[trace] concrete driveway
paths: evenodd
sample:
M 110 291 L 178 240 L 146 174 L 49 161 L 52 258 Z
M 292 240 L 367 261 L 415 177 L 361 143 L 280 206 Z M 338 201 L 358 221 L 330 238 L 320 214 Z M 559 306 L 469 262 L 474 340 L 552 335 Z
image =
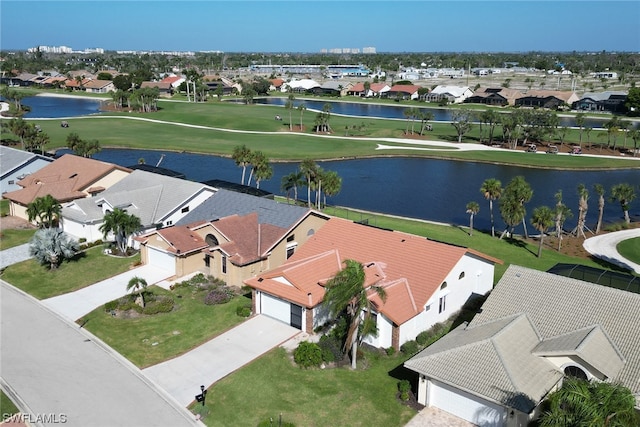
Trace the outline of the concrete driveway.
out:
M 183 355 L 178 357 L 147 368 L 142 371 L 146 376 L 161 387 L 182 405 L 186 406 L 195 400 L 195 395 L 200 393 L 200 385 L 209 386 L 301 332 L 301 331 L 279 321 L 263 315 L 258 315 L 206 343 Z
M 24 418 L 31 421 L 30 425 L 37 426 L 58 424 L 71 427 L 160 426 L 202 426 L 188 411 L 144 376 L 140 370 L 87 331 L 48 309 L 32 297 L 0 280 L 0 338 L 2 345 L 0 349 L 0 370 L 2 377 L 2 386 L 8 388 L 8 394 L 14 399 L 23 413 L 30 414 Z
M 583 246 L 590 254 L 620 267 L 634 271 L 640 275 L 640 265 L 625 258 L 617 251 L 617 246 L 621 241 L 633 238 L 640 237 L 640 227 L 633 229 L 607 233 L 589 238 L 584 241 Z
M 26 260 L 31 258 L 29 251 L 30 243 L 25 244 L 13 247 L 0 251 L 0 269 L 3 269 L 9 266 Z
M 130 279 L 136 276 L 144 278 L 149 286 L 164 280 L 173 275 L 169 272 L 149 265 L 144 265 L 84 288 L 77 291 L 42 300 L 42 303 L 54 311 L 64 316 L 70 320 L 74 321 L 108 302 L 121 297 L 127 293 L 126 287 Z

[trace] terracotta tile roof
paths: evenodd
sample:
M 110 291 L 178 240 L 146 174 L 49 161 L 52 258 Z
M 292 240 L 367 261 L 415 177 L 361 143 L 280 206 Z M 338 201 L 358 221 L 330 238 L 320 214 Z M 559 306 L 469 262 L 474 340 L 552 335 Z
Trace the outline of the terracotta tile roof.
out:
M 275 78 L 277 79 L 271 79 L 270 82 L 273 86 L 277 88 L 281 87 L 284 83 L 284 80 L 279 78 Z
M 141 83 L 141 88 L 154 88 L 156 87 L 160 89 L 167 90 L 171 90 L 172 86 L 170 82 L 159 81 L 161 82 L 155 81 L 146 81 Z
M 576 96 L 574 92 L 566 91 L 541 90 L 529 90 L 523 95 L 519 95 L 522 97 L 531 97 L 542 98 L 553 97 L 557 98 L 566 102 L 571 98 Z
M 390 91 L 393 92 L 401 92 L 405 93 L 412 94 L 418 91 L 421 87 L 422 86 L 414 85 L 395 85 L 391 87 Z
M 186 254 L 201 250 L 208 247 L 207 243 L 197 234 L 187 227 L 181 226 L 176 226 L 174 227 L 169 227 L 158 230 L 157 233 L 171 246 L 166 250 L 175 254 Z
M 74 79 L 67 79 L 65 82 L 65 86 L 68 87 L 80 87 L 80 84 Z M 91 80 L 92 79 L 87 78 L 83 78 L 82 81 L 82 86 L 86 86 Z
M 166 77 L 161 80 L 162 83 L 167 83 L 172 84 L 183 78 L 179 76 L 168 76 L 170 77 Z
M 109 80 L 92 80 L 88 82 L 83 85 L 87 88 L 99 89 L 113 84 L 113 82 Z
M 464 248 L 431 241 L 425 238 L 400 232 L 384 230 L 358 224 L 338 218 L 331 218 L 281 267 L 246 281 L 247 285 L 310 308 L 321 301 L 324 295 L 323 285 L 341 269 L 345 260 L 353 259 L 362 263 L 365 268 L 366 278 L 365 286 L 373 285 L 382 286 L 388 295 L 384 302 L 373 292 L 369 298 L 378 306 L 378 310 L 399 326 L 419 313 L 462 257 L 469 253 L 493 262 L 500 262 L 495 259 Z M 309 291 L 313 305 L 309 305 Z
M 34 173 L 16 183 L 24 188 L 3 195 L 5 198 L 24 205 L 31 203 L 36 198 L 49 194 L 60 202 L 68 201 L 79 198 L 86 197 L 85 191 L 90 188 L 96 188 L 91 185 L 114 170 L 130 172 L 129 169 L 113 164 L 68 154 L 61 157 Z
M 357 82 L 353 87 L 348 90 L 351 92 L 364 92 L 365 88 L 364 89 L 364 84 L 360 82 Z

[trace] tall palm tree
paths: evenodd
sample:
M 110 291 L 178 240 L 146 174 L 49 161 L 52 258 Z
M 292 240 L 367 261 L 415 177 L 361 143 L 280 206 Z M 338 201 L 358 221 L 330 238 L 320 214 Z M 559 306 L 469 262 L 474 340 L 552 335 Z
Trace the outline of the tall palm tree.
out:
M 127 291 L 139 291 L 139 305 L 144 308 L 145 304 L 144 299 L 143 292 L 147 287 L 148 285 L 145 279 L 137 276 L 133 276 L 129 281 L 126 288 Z
M 531 222 L 535 229 L 540 232 L 540 236 L 538 252 L 537 257 L 541 257 L 542 250 L 544 237 L 549 227 L 551 227 L 554 223 L 553 219 L 554 215 L 553 211 L 547 206 L 541 206 L 534 209 L 532 215 Z
M 273 175 L 273 169 L 270 164 L 268 158 L 261 152 L 257 150 L 256 155 L 253 161 L 255 173 L 254 171 L 253 175 L 255 176 L 256 186 L 259 190 L 261 180 L 269 180 Z
M 367 296 L 374 291 L 385 302 L 386 294 L 382 287 L 374 285 L 365 288 L 365 274 L 363 265 L 357 261 L 349 259 L 344 261 L 345 267 L 326 283 L 323 304 L 328 310 L 331 316 L 336 317 L 346 312 L 349 326 L 343 349 L 346 353 L 350 347 L 352 352 L 351 365 L 352 369 L 356 369 L 356 358 L 358 341 L 367 335 L 377 334 L 377 328 L 373 321 L 372 314 L 375 308 Z M 361 321 L 363 327 L 360 329 Z
M 579 128 L 579 145 L 581 148 L 582 142 L 582 137 L 585 121 L 585 114 L 583 113 L 577 113 L 575 117 L 575 122 L 576 124 Z
M 630 225 L 629 208 L 629 204 L 634 200 L 636 196 L 634 187 L 627 183 L 615 184 L 611 189 L 611 201 L 619 201 L 624 217 L 626 223 Z
M 289 126 L 290 131 L 294 130 L 293 129 L 292 118 L 292 112 L 295 106 L 294 105 L 295 96 L 293 94 L 289 94 L 288 98 L 285 104 L 285 108 L 288 110 L 290 115 Z
M 564 230 L 564 222 L 573 215 L 570 209 L 563 203 L 562 198 L 562 190 L 560 190 L 555 194 L 556 204 L 554 211 L 556 235 L 558 240 L 558 251 L 562 250 L 561 249 L 562 242 Z
M 103 237 L 106 239 L 110 232 L 113 234 L 115 238 L 116 244 L 121 253 L 125 253 L 128 246 L 128 241 L 130 236 L 141 228 L 141 223 L 139 218 L 133 214 L 129 214 L 125 211 L 119 208 L 116 208 L 112 211 L 108 211 L 103 218 L 103 223 L 98 229 L 103 233 Z
M 478 214 L 480 207 L 478 203 L 474 201 L 467 203 L 466 208 L 466 213 L 470 215 L 470 230 L 469 235 L 472 236 L 473 234 L 473 222 L 474 216 Z
M 27 205 L 26 213 L 30 222 L 36 221 L 40 228 L 52 228 L 59 219 L 62 207 L 58 201 L 51 195 L 47 195 L 45 196 L 36 198 L 35 200 Z
M 421 123 L 420 135 L 423 135 L 424 132 L 427 127 L 429 121 L 433 120 L 434 116 L 433 112 L 427 111 L 423 111 L 419 112 L 418 118 L 420 119 Z
M 605 189 L 603 185 L 599 184 L 594 184 L 594 190 L 599 197 L 598 204 L 598 208 L 599 212 L 598 215 L 598 219 L 596 227 L 595 234 L 599 234 L 601 229 L 604 210 L 605 202 Z
M 489 202 L 490 208 L 491 232 L 492 237 L 495 237 L 494 219 L 493 208 L 493 201 L 500 198 L 503 190 L 501 186 L 501 182 L 497 179 L 493 178 L 490 178 L 485 180 L 481 186 L 480 191 L 483 195 Z
M 640 424 L 640 418 L 634 408 L 635 404 L 635 397 L 629 389 L 618 383 L 595 381 L 587 381 L 575 378 L 565 378 L 562 387 L 551 393 L 544 404 L 544 409 L 539 419 L 539 427 L 576 426 L 603 426 L 634 427 Z
M 307 199 L 308 207 L 311 207 L 311 192 L 312 186 L 317 176 L 318 170 L 318 166 L 314 160 L 310 159 L 306 159 L 301 162 L 299 168 L 301 173 L 306 177 L 307 185 Z
M 244 185 L 246 169 L 247 166 L 250 162 L 251 154 L 251 150 L 247 146 L 243 144 L 244 145 L 234 147 L 232 155 L 232 158 L 237 166 L 242 167 L 242 173 L 241 184 Z
M 305 112 L 307 108 L 306 107 L 302 102 L 297 108 L 300 113 L 300 130 L 302 133 L 303 129 L 303 116 L 304 110 Z
M 292 189 L 294 193 L 294 205 L 297 200 L 297 187 L 304 183 L 302 173 L 299 171 L 294 171 L 289 174 L 285 175 L 281 178 L 281 191 L 285 192 L 287 199 L 287 203 L 289 203 Z
M 331 197 L 337 195 L 341 191 L 342 185 L 342 179 L 336 171 L 326 171 L 324 174 L 323 186 L 324 194 L 324 205 L 326 208 L 326 198 Z
M 586 228 L 586 218 L 588 207 L 588 202 L 589 194 L 588 190 L 585 185 L 581 183 L 578 186 L 579 203 L 578 212 L 578 220 L 577 225 L 573 233 L 575 233 L 576 237 L 581 237 L 586 238 L 584 231 L 585 226 Z

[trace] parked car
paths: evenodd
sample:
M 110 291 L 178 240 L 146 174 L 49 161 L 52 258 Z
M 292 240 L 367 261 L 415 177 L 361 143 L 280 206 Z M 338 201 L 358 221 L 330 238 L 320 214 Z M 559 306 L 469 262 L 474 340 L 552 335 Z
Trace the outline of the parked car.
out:
M 558 147 L 554 145 L 550 145 L 547 150 L 546 153 L 549 154 L 557 154 L 558 152 Z

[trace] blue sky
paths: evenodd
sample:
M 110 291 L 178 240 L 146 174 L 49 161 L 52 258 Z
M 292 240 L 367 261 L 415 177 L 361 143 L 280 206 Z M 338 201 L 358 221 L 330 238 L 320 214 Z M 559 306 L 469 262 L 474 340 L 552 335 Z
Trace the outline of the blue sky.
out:
M 390 1 L 386 0 L 320 1 L 305 0 L 287 1 L 153 1 L 66 1 L 0 0 L 0 49 L 24 49 L 40 45 L 54 46 L 65 45 L 77 50 L 99 47 L 109 50 L 157 50 L 249 52 L 318 52 L 322 49 L 375 47 L 378 52 L 494 52 L 559 51 L 640 51 L 640 1 L 516 0 L 504 1 Z

